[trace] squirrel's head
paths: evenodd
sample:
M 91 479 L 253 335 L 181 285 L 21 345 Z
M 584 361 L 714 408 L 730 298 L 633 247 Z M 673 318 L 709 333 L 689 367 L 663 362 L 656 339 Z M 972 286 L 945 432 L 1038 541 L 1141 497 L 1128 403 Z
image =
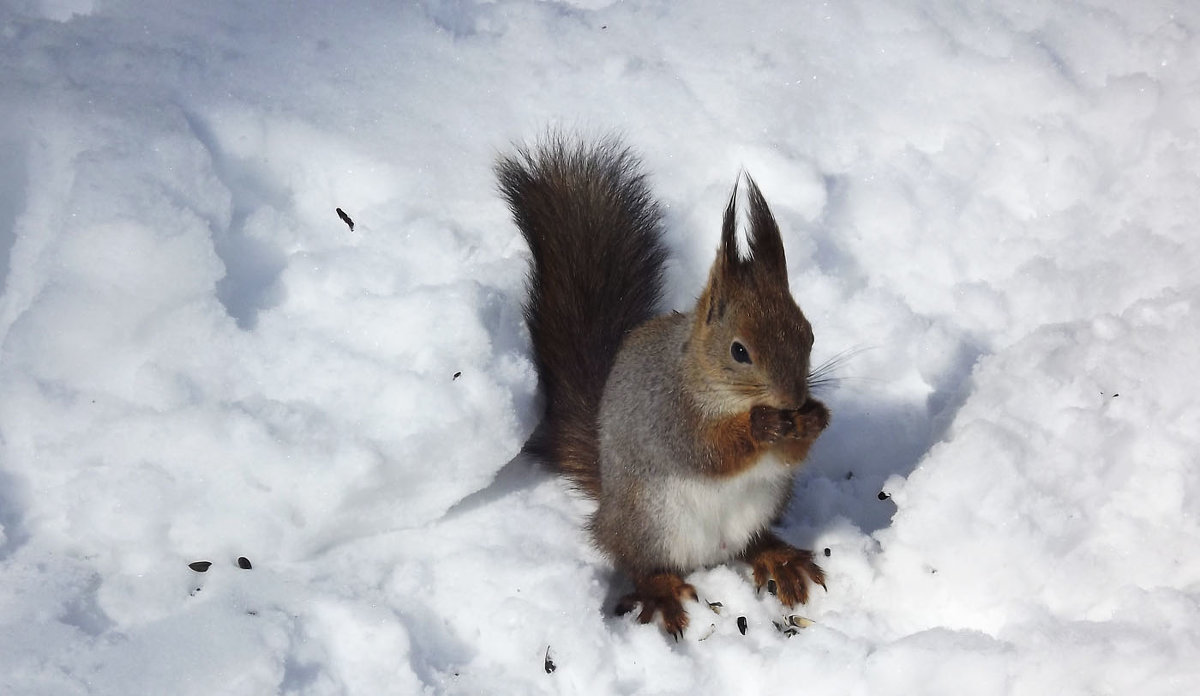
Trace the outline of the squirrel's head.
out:
M 808 399 L 809 362 L 813 339 L 811 326 L 790 294 L 783 244 L 776 221 L 755 182 L 747 174 L 749 213 L 749 257 L 741 257 L 737 243 L 737 188 L 736 184 L 724 215 L 721 242 L 705 288 L 697 304 L 688 346 L 690 377 L 701 395 L 700 406 L 716 414 L 741 412 L 759 405 L 788 410 L 801 408 Z

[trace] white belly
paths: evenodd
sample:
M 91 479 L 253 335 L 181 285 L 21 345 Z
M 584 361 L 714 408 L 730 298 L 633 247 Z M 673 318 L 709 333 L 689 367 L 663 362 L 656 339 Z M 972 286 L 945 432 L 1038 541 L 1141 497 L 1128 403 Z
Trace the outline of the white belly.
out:
M 680 567 L 689 569 L 724 562 L 741 552 L 754 534 L 768 526 L 786 492 L 793 470 L 783 465 L 773 456 L 766 456 L 756 466 L 737 476 L 725 479 L 697 477 L 667 479 L 663 493 L 661 513 L 667 552 L 673 562 Z

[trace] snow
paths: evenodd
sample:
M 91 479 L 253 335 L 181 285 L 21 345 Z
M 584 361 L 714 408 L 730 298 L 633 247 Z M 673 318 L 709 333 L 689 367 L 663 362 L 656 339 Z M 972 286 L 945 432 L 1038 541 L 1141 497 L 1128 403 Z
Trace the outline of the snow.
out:
M 1200 6 L 1186 2 L 713 2 L 481 0 L 147 3 L 112 0 L 15 0 L 0 6 L 0 604 L 0 692 L 16 694 L 804 693 L 821 694 L 1184 694 L 1200 685 L 1200 325 Z M 786 615 L 773 598 L 756 595 L 742 566 L 705 569 L 688 578 L 722 613 L 697 605 L 683 642 L 608 613 L 622 586 L 580 529 L 590 505 L 517 453 L 539 418 L 536 382 L 521 314 L 527 253 L 495 191 L 490 166 L 497 154 L 550 128 L 621 133 L 641 153 L 668 214 L 670 305 L 684 309 L 694 300 L 716 247 L 720 210 L 741 167 L 757 179 L 784 229 L 792 288 L 815 328 L 817 360 L 838 359 L 837 382 L 824 392 L 835 418 L 801 476 L 781 534 L 817 551 L 830 587 L 798 612 L 815 623 L 789 638 L 772 626 Z

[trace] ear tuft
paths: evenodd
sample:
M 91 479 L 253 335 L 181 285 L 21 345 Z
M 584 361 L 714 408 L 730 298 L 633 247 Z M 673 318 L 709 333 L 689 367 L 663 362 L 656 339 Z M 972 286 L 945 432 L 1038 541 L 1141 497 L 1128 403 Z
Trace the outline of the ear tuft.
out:
M 726 273 L 734 275 L 742 263 L 738 249 L 737 240 L 737 202 L 741 176 L 736 180 L 725 210 L 722 227 L 721 246 L 719 254 L 723 260 Z
M 784 248 L 779 229 L 766 201 L 757 185 L 750 176 L 746 175 L 749 190 L 750 222 L 749 244 L 751 259 L 755 272 L 766 271 L 773 279 L 780 280 L 787 286 L 787 274 Z

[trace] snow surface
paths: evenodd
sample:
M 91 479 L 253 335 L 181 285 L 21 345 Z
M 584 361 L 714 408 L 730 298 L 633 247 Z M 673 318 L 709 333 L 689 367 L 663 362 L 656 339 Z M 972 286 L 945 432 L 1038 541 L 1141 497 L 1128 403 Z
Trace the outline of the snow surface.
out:
M 129 0 L 5 0 L 0 11 L 0 694 L 388 694 L 431 693 L 1186 694 L 1200 687 L 1200 234 L 1200 4 L 1192 2 L 698 1 L 133 2 Z M 688 307 L 712 259 L 723 200 L 743 165 L 761 184 L 784 229 L 793 289 L 817 331 L 817 359 L 841 358 L 827 396 L 835 418 L 798 483 L 783 535 L 818 550 L 830 587 L 800 612 L 816 623 L 789 639 L 772 626 L 785 612 L 750 587 L 745 567 L 717 567 L 691 576 L 703 599 L 724 603 L 720 616 L 697 605 L 684 642 L 607 613 L 621 587 L 579 528 L 589 505 L 516 453 L 538 419 L 536 384 L 520 314 L 527 253 L 495 192 L 490 166 L 497 153 L 550 127 L 622 133 L 642 154 L 669 215 L 670 304 Z

